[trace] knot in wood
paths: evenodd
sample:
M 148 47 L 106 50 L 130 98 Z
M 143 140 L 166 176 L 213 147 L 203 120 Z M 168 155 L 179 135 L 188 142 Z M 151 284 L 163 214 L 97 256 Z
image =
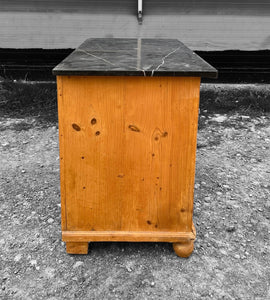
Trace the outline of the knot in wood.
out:
M 140 132 L 140 130 L 137 126 L 133 125 L 129 125 L 128 128 L 133 131 L 138 132 Z

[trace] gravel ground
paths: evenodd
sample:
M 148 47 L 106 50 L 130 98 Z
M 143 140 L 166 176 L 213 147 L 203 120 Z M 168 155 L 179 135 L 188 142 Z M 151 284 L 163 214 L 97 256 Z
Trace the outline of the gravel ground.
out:
M 169 243 L 90 243 L 88 255 L 68 255 L 65 251 L 65 244 L 61 241 L 58 136 L 55 100 L 55 85 L 15 86 L 9 83 L 0 85 L 0 222 L 1 229 L 0 242 L 0 299 L 215 299 L 270 299 L 270 155 L 270 139 L 269 86 L 264 86 L 260 89 L 254 86 L 210 85 L 202 86 L 203 97 L 201 104 L 199 125 L 194 206 L 194 221 L 197 231 L 194 253 L 187 259 L 177 257 Z M 238 99 L 226 99 L 227 91 Z M 246 95 L 243 100 L 240 95 Z

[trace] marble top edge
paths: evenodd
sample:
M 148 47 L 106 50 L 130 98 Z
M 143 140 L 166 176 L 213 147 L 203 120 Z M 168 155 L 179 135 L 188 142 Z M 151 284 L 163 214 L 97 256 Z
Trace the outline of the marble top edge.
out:
M 182 43 L 175 39 L 138 39 L 132 38 L 128 39 L 114 38 L 91 38 L 86 40 L 74 51 L 58 65 L 53 70 L 53 74 L 56 75 L 115 76 L 195 76 L 217 78 L 217 70 L 210 65 Z

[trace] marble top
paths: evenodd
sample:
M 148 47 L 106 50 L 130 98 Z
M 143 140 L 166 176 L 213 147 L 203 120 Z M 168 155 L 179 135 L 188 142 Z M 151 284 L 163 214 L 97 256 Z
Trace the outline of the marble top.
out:
M 82 44 L 65 59 L 53 69 L 53 75 L 60 75 L 107 76 L 191 76 L 213 78 L 217 78 L 217 70 L 210 65 L 179 41 L 175 39 L 136 39 L 104 38 L 92 38 L 87 40 Z

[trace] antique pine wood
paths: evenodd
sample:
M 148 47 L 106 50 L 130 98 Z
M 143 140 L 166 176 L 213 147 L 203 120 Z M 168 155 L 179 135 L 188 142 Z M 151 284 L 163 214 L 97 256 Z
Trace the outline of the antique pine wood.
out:
M 88 241 L 147 241 L 172 242 L 177 255 L 186 257 L 191 254 L 196 233 L 192 223 L 197 124 L 199 99 L 200 77 L 144 77 L 122 76 L 57 76 L 61 175 L 61 199 L 63 239 L 66 243 L 68 253 L 88 253 Z

